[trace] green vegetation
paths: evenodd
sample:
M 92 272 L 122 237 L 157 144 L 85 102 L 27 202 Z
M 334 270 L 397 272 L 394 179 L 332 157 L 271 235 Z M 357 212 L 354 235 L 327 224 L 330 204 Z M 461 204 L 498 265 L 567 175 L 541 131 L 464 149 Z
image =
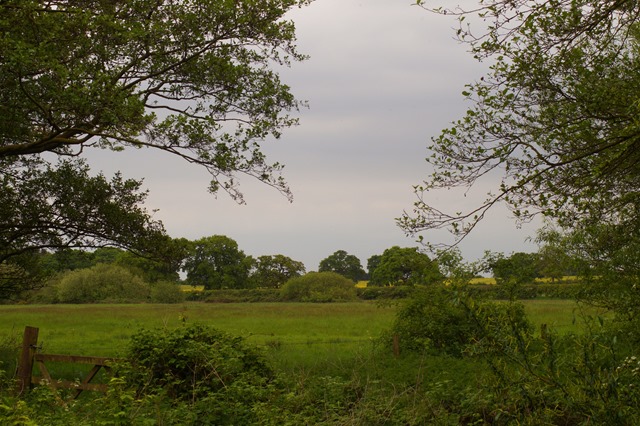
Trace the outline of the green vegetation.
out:
M 284 255 L 264 255 L 258 257 L 255 261 L 253 270 L 250 278 L 252 282 L 250 287 L 273 288 L 279 288 L 290 279 L 305 273 L 306 269 L 303 263 L 294 260 Z
M 262 304 L 220 304 L 186 303 L 181 305 L 86 305 L 0 306 L 3 319 L 0 334 L 10 336 L 20 333 L 23 325 L 42 325 L 40 339 L 47 353 L 124 356 L 138 361 L 120 366 L 107 395 L 85 393 L 78 402 L 67 408 L 57 405 L 51 391 L 37 387 L 20 406 L 4 392 L 0 396 L 5 403 L 0 415 L 13 420 L 22 415 L 44 425 L 123 420 L 131 425 L 152 419 L 153 424 L 188 424 L 194 413 L 220 424 L 236 423 L 259 413 L 262 424 L 282 424 L 285 415 L 299 423 L 347 423 L 430 424 L 435 417 L 446 424 L 456 424 L 474 419 L 495 419 L 497 406 L 501 408 L 505 420 L 517 418 L 518 412 L 501 401 L 498 383 L 485 359 L 475 356 L 458 358 L 427 350 L 412 351 L 406 337 L 400 339 L 400 358 L 392 356 L 392 344 L 385 338 L 396 317 L 397 307 L 358 302 L 333 304 L 286 303 Z M 158 357 L 153 365 L 179 365 L 192 357 L 206 376 L 208 364 L 220 372 L 232 369 L 224 376 L 226 388 L 206 391 L 217 379 L 202 386 L 173 373 L 170 386 L 189 386 L 175 400 L 172 389 L 147 376 L 154 371 L 142 366 L 152 357 Z M 575 321 L 577 304 L 571 301 L 534 301 L 523 304 L 536 331 L 542 323 L 565 328 L 559 337 L 585 332 L 581 322 Z M 256 374 L 235 376 L 239 370 L 235 359 L 243 359 L 245 351 L 257 364 Z M 209 345 L 197 346 L 214 338 L 224 354 L 237 353 L 221 360 L 217 352 L 206 355 Z M 79 374 L 75 369 L 50 368 L 55 377 Z
M 189 0 L 177 3 L 165 1 L 99 2 L 12 0 L 0 4 L 0 52 L 0 203 L 0 298 L 4 299 L 38 285 L 36 277 L 20 271 L 43 249 L 123 247 L 164 261 L 174 253 L 162 224 L 153 218 L 144 206 L 146 194 L 140 181 L 92 173 L 83 157 L 93 148 L 125 151 L 141 147 L 172 155 L 203 168 L 211 175 L 209 190 L 213 193 L 222 190 L 241 203 L 243 197 L 237 186 L 237 175 L 252 177 L 290 197 L 290 191 L 281 175 L 282 165 L 268 161 L 263 151 L 264 140 L 278 137 L 298 120 L 288 115 L 302 106 L 274 69 L 305 59 L 296 49 L 294 24 L 284 18 L 289 9 L 306 4 L 307 0 L 294 0 L 226 2 Z
M 0 224 L 0 300 L 77 303 L 73 305 L 0 306 L 0 421 L 14 425 L 123 424 L 388 424 L 392 425 L 453 424 L 638 424 L 640 417 L 640 268 L 639 121 L 640 7 L 636 1 L 557 0 L 545 2 L 486 0 L 473 10 L 436 8 L 432 11 L 459 16 L 458 35 L 478 60 L 491 60 L 488 75 L 467 86 L 464 96 L 475 101 L 464 117 L 433 139 L 429 159 L 434 173 L 415 188 L 419 201 L 399 222 L 408 234 L 448 227 L 458 242 L 472 231 L 495 204 L 504 202 L 522 222 L 541 214 L 550 222 L 538 233 L 539 253 L 487 254 L 482 261 L 465 265 L 459 252 L 434 250 L 434 260 L 417 248 L 392 247 L 368 260 L 371 288 L 357 289 L 353 283 L 365 277 L 359 259 L 340 250 L 321 262 L 321 271 L 304 274 L 304 266 L 283 256 L 250 258 L 229 237 L 218 235 L 192 241 L 171 239 L 143 206 L 146 194 L 138 181 L 92 174 L 81 156 L 92 147 L 116 150 L 145 147 L 167 152 L 204 167 L 211 175 L 210 191 L 224 190 L 241 202 L 235 176 L 250 175 L 289 196 L 278 165 L 267 163 L 260 144 L 297 122 L 286 114 L 301 106 L 270 67 L 305 59 L 296 50 L 293 24 L 282 19 L 291 7 L 307 4 L 308 0 L 91 2 L 12 0 L 0 4 Z M 65 393 L 42 385 L 16 397 L 11 378 L 23 326 L 39 324 L 45 352 L 118 356 L 106 395 L 85 396 L 67 404 Z M 430 204 L 434 191 L 478 187 L 501 171 L 500 184 L 467 212 L 447 213 Z M 277 300 L 326 303 L 214 304 L 181 302 L 185 297 L 228 302 L 240 298 L 268 300 L 278 294 Z M 185 294 L 178 287 L 180 272 L 206 292 Z M 484 35 L 464 25 L 470 15 L 489 24 Z M 491 271 L 496 285 L 469 285 L 474 276 Z M 62 366 L 51 373 L 77 380 L 76 366 Z M 384 299 L 386 306 L 356 301 L 358 297 Z M 151 301 L 164 304 L 109 305 L 105 303 Z M 572 297 L 581 302 L 536 299 L 540 297 Z M 574 283 L 552 283 L 569 274 L 577 277 Z
M 339 302 L 352 301 L 357 298 L 356 293 L 355 283 L 351 280 L 335 272 L 311 272 L 302 276 L 293 278 L 285 283 L 280 292 L 282 300 L 287 301 L 312 302 Z
M 403 248 L 395 246 L 385 250 L 380 257 L 376 257 L 369 262 L 370 268 L 373 264 L 375 269 L 370 271 L 371 277 L 369 285 L 381 286 L 404 285 L 419 285 L 430 284 L 442 279 L 437 263 L 432 261 L 427 255 L 419 251 L 418 247 L 410 248 Z
M 248 282 L 251 265 L 251 260 L 238 248 L 238 244 L 231 238 L 220 235 L 205 237 L 191 243 L 185 260 L 184 269 L 187 274 L 187 283 L 196 286 L 202 286 L 207 289 L 246 288 Z
M 367 275 L 363 269 L 360 261 L 356 256 L 349 254 L 343 250 L 338 250 L 326 258 L 320 261 L 318 271 L 321 272 L 335 272 L 356 282 L 366 279 Z

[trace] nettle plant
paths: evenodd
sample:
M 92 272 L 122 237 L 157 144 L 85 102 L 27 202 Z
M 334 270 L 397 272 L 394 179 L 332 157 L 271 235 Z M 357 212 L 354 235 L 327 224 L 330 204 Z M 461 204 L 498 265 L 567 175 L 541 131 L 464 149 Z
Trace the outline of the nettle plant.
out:
M 247 344 L 242 337 L 234 336 L 213 328 L 198 324 L 194 324 L 169 331 L 163 329 L 149 330 L 141 330 L 132 337 L 128 357 L 137 374 L 130 376 L 138 384 L 140 393 L 162 389 L 172 398 L 194 402 L 200 398 L 224 391 L 237 382 L 243 381 L 255 383 L 267 381 L 272 377 L 272 372 L 262 354 L 258 349 Z

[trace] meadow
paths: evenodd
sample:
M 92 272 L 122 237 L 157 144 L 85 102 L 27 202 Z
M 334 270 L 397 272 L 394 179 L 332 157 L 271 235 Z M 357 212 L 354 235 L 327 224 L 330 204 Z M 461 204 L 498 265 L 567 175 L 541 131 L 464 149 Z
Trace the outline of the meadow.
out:
M 348 303 L 214 303 L 190 302 L 180 304 L 0 305 L 0 365 L 8 372 L 6 342 L 19 343 L 25 326 L 39 327 L 39 343 L 44 353 L 123 357 L 133 334 L 142 329 L 164 329 L 169 332 L 193 324 L 208 325 L 244 338 L 248 343 L 263 348 L 268 366 L 279 377 L 264 394 L 254 384 L 263 382 L 238 382 L 240 392 L 217 397 L 225 414 L 244 406 L 243 415 L 259 408 L 264 424 L 279 424 L 291 415 L 299 416 L 300 422 L 291 424 L 377 424 L 404 425 L 433 424 L 490 423 L 499 416 L 518 420 L 523 414 L 518 392 L 505 396 L 513 387 L 500 383 L 488 358 L 475 356 L 461 357 L 430 351 L 420 352 L 404 350 L 400 341 L 400 356 L 395 356 L 389 334 L 381 338 L 393 326 L 399 306 L 360 301 Z M 9 415 L 11 419 L 30 418 L 37 424 L 90 424 L 99 417 L 109 420 L 125 414 L 132 422 L 156 415 L 157 424 L 182 424 L 183 414 L 197 408 L 207 413 L 208 400 L 187 402 L 176 405 L 173 398 L 159 400 L 152 393 L 141 399 L 131 399 L 118 387 L 104 398 L 93 392 L 85 392 L 71 411 L 55 404 L 55 398 L 42 391 L 31 393 L 25 406 L 0 393 L 0 397 L 12 402 L 0 407 L 0 416 Z M 539 335 L 543 323 L 561 335 L 581 332 L 581 315 L 594 315 L 595 311 L 583 312 L 573 300 L 538 299 L 522 301 L 529 318 Z M 48 362 L 46 366 L 54 379 L 74 380 L 86 376 L 90 366 Z M 542 380 L 529 383 L 535 393 L 539 387 L 547 389 L 545 364 L 539 364 Z M 576 409 L 564 399 L 554 399 L 551 391 L 551 403 L 570 411 Z M 509 377 L 522 377 L 519 362 L 507 366 Z M 580 372 L 577 385 L 572 382 L 576 395 L 583 395 L 585 385 Z M 574 359 L 562 344 L 554 347 L 563 351 L 563 362 Z M 109 379 L 103 372 L 92 383 L 105 383 Z M 45 404 L 50 410 L 42 413 L 40 407 Z M 168 333 L 151 334 L 160 339 Z M 256 399 L 245 399 L 246 395 L 254 395 Z M 150 347 L 157 347 L 154 341 L 149 341 Z
M 283 368 L 312 368 L 323 363 L 352 357 L 370 350 L 381 334 L 392 325 L 397 307 L 371 302 L 338 303 L 322 304 L 298 303 L 241 303 L 215 304 L 189 302 L 175 305 L 157 304 L 29 305 L 0 305 L 0 335 L 20 339 L 25 326 L 39 327 L 39 343 L 45 353 L 103 356 L 121 356 L 125 351 L 131 335 L 141 328 L 174 328 L 186 323 L 203 323 L 245 338 L 248 342 L 264 347 L 275 363 Z M 575 302 L 568 300 L 523 300 L 529 317 L 537 329 L 544 323 L 562 333 L 579 331 L 575 318 L 581 313 Z

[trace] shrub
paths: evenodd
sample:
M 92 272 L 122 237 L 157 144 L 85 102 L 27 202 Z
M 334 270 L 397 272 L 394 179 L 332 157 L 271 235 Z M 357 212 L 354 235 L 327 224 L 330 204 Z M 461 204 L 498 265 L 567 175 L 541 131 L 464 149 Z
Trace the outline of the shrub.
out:
M 134 367 L 143 375 L 145 380 L 138 380 L 137 383 L 145 383 L 150 387 L 159 386 L 173 398 L 192 400 L 223 390 L 238 380 L 244 380 L 250 376 L 265 379 L 271 377 L 272 373 L 260 351 L 246 343 L 243 338 L 231 335 L 219 330 L 199 324 L 195 324 L 169 331 L 165 329 L 141 330 L 132 336 L 128 358 Z
M 147 300 L 149 296 L 149 285 L 125 268 L 111 264 L 99 264 L 87 269 L 70 271 L 63 275 L 57 286 L 59 302 L 66 303 L 125 302 L 137 302 Z
M 157 303 L 171 304 L 184 302 L 186 298 L 185 293 L 181 289 L 178 284 L 167 281 L 158 281 L 151 286 L 151 301 Z
M 313 302 L 337 302 L 357 300 L 355 284 L 351 280 L 333 272 L 311 272 L 303 276 L 293 278 L 286 282 L 282 288 L 280 294 L 283 300 L 290 301 Z
M 390 286 L 386 287 L 374 286 L 375 287 L 356 288 L 356 291 L 359 298 L 365 300 L 387 300 L 404 299 L 411 296 L 416 287 L 408 286 Z
M 400 338 L 403 348 L 414 351 L 431 350 L 461 357 L 465 351 L 473 351 L 472 345 L 492 346 L 495 341 L 514 331 L 528 333 L 532 330 L 521 304 L 477 301 L 470 297 L 463 287 L 450 287 L 442 285 L 434 285 L 417 290 L 411 299 L 399 310 L 391 332 Z
M 200 298 L 195 300 L 203 301 L 210 303 L 255 303 L 276 302 L 280 301 L 280 290 L 275 288 L 257 288 L 255 289 L 238 289 L 212 290 L 200 292 Z

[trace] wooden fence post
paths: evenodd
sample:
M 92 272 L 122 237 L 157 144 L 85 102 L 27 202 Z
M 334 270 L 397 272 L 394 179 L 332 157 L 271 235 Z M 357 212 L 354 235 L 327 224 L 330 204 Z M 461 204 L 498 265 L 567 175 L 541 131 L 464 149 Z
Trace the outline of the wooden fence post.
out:
M 399 336 L 398 334 L 394 334 L 393 337 L 393 351 L 394 355 L 396 358 L 399 357 L 400 353 L 400 341 Z
M 544 323 L 542 324 L 541 325 L 541 339 L 546 340 L 547 340 L 548 336 L 548 332 L 547 325 L 548 324 Z
M 17 393 L 20 395 L 29 389 L 31 384 L 32 372 L 34 357 L 36 351 L 39 329 L 35 327 L 26 326 L 25 328 L 21 353 L 17 370 Z

